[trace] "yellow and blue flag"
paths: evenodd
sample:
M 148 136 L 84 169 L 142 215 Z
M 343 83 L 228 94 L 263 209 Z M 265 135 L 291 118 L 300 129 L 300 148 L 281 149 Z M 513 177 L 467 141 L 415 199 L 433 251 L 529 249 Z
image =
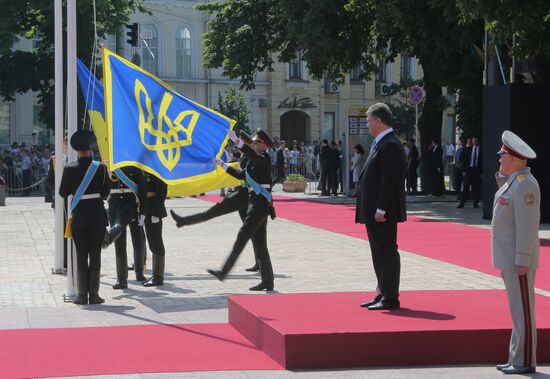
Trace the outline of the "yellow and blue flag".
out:
M 88 69 L 79 59 L 77 62 L 77 71 L 80 84 L 86 103 L 86 108 L 90 116 L 93 131 L 96 136 L 98 147 L 103 160 L 110 161 L 107 127 L 105 120 L 104 91 L 103 85 Z M 177 184 L 168 184 L 168 196 L 189 196 L 198 194 L 221 188 L 241 185 L 244 182 L 234 178 L 226 173 L 221 167 L 217 166 L 215 171 L 205 174 L 186 178 Z M 239 163 L 231 163 L 231 166 L 237 168 Z
M 108 50 L 103 49 L 105 115 L 108 128 L 109 154 L 110 158 L 109 165 L 111 170 L 130 165 L 138 167 L 155 175 L 168 184 L 177 184 L 188 178 L 210 173 L 216 170 L 216 160 L 222 155 L 224 146 L 227 142 L 227 133 L 234 125 L 234 121 L 179 94 L 169 85 L 148 72 Z

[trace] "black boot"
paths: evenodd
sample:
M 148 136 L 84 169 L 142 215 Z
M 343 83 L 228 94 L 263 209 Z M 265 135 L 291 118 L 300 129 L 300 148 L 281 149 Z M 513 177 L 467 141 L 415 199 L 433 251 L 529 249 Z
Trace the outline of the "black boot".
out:
M 90 273 L 89 286 L 89 304 L 100 304 L 105 302 L 105 300 L 99 296 L 98 291 L 99 293 L 100 281 L 100 271 L 98 270 L 96 271 L 91 271 Z
M 121 289 L 126 289 L 128 286 L 127 281 L 128 275 L 127 258 L 126 254 L 122 256 L 116 256 L 117 283 L 111 287 L 116 290 Z
M 203 212 L 186 216 L 180 216 L 176 214 L 173 210 L 169 210 L 172 217 L 176 222 L 177 227 L 180 228 L 184 226 L 196 224 L 207 220 L 205 213 Z
M 79 305 L 84 305 L 88 304 L 88 270 L 77 270 L 77 285 L 78 297 L 72 303 Z
M 144 287 L 162 286 L 163 284 L 165 265 L 165 256 L 160 256 L 153 254 L 153 276 L 143 283 Z
M 103 242 L 102 247 L 105 248 L 107 247 L 118 239 L 122 233 L 123 229 L 121 225 L 117 223 L 112 226 L 112 227 L 107 229 L 104 238 Z

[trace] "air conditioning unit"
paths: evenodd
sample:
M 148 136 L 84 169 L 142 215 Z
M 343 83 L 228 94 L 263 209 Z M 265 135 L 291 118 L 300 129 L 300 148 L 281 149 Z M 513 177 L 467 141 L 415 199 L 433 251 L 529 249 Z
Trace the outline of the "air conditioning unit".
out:
M 325 83 L 325 92 L 328 93 L 339 93 L 339 85 L 335 82 L 329 81 Z
M 390 91 L 390 84 L 385 82 L 379 82 L 377 83 L 376 84 L 376 94 L 380 96 L 385 96 L 389 95 Z

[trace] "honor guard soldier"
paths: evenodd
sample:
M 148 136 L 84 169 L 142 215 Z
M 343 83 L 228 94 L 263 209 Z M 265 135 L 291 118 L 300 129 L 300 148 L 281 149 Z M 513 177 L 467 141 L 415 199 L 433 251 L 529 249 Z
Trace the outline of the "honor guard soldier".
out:
M 509 131 L 502 133 L 502 147 L 500 151 L 500 168 L 496 178 L 499 188 L 494 197 L 491 246 L 493 267 L 501 270 L 512 318 L 513 326 L 509 350 L 508 362 L 496 368 L 506 374 L 523 374 L 535 372 L 536 362 L 537 334 L 535 320 L 534 297 L 534 279 L 539 260 L 540 241 L 538 233 L 540 217 L 540 187 L 527 166 L 527 160 L 536 158 L 536 154 L 520 137 Z
M 248 207 L 248 189 L 246 185 L 235 187 L 233 192 L 228 195 L 221 201 L 205 211 L 187 216 L 180 216 L 170 209 L 171 216 L 176 222 L 177 227 L 180 228 L 183 226 L 201 223 L 217 217 L 238 211 L 240 217 L 243 222 L 246 216 L 246 212 Z M 257 256 L 257 247 L 254 239 L 252 239 L 253 247 L 255 258 L 255 264 L 251 267 L 245 270 L 253 273 L 259 271 L 259 266 Z M 245 133 L 241 131 L 239 139 L 251 147 L 253 142 L 251 138 Z M 246 168 L 248 160 L 243 153 L 239 163 L 242 170 Z
M 128 275 L 127 250 L 126 247 L 127 243 L 126 232 L 128 224 L 132 228 L 141 228 L 144 224 L 147 207 L 147 185 L 142 170 L 132 166 L 128 166 L 116 170 L 111 175 L 111 193 L 108 199 L 109 209 L 109 220 L 111 227 L 106 231 L 103 246 L 104 248 L 115 242 L 116 260 L 117 282 L 112 289 L 124 289 L 128 287 L 127 281 Z M 139 281 L 145 281 L 146 279 L 143 274 L 143 256 L 134 258 L 136 279 Z M 134 244 L 142 245 L 142 238 L 132 238 Z M 134 247 L 135 252 L 144 252 L 144 246 Z M 140 236 L 140 231 L 134 231 L 133 235 Z
M 91 159 L 91 146 L 93 139 L 93 133 L 88 130 L 77 130 L 70 139 L 71 146 L 78 152 L 78 160 L 64 167 L 58 194 L 64 198 L 74 195 L 70 206 L 69 219 L 66 231 L 66 237 L 72 237 L 76 246 L 77 264 L 77 282 L 78 296 L 74 304 L 99 304 L 105 302 L 99 295 L 101 259 L 101 246 L 103 241 L 105 228 L 108 224 L 103 201 L 109 194 L 110 188 L 108 173 L 105 165 Z
M 167 216 L 165 205 L 165 201 L 167 193 L 167 184 L 150 173 L 144 173 L 147 184 L 147 195 L 148 199 L 146 211 L 145 226 L 145 230 L 149 246 L 153 254 L 153 276 L 143 283 L 144 287 L 158 286 L 162 286 L 164 281 L 165 259 L 165 249 L 162 236 L 162 228 L 163 224 L 162 219 Z
M 218 161 L 219 165 L 231 175 L 236 178 L 246 180 L 247 187 L 249 192 L 247 209 L 244 221 L 238 233 L 237 238 L 229 255 L 221 270 L 207 270 L 210 274 L 223 281 L 234 265 L 237 259 L 250 239 L 254 240 L 262 280 L 260 284 L 250 288 L 251 291 L 273 290 L 274 284 L 273 272 L 267 245 L 267 220 L 269 215 L 275 218 L 271 194 L 272 179 L 271 174 L 271 159 L 266 149 L 273 144 L 267 134 L 260 128 L 253 139 L 253 148 L 249 147 L 243 141 L 238 139 L 234 131 L 229 130 L 229 137 L 243 153 L 247 157 L 248 161 L 244 170 L 237 170 L 229 166 L 226 162 Z

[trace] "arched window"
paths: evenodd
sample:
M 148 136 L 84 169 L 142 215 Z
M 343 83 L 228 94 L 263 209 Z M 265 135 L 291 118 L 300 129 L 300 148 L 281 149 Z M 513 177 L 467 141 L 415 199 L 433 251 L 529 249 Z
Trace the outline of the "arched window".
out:
M 192 58 L 191 47 L 191 35 L 189 29 L 186 27 L 180 27 L 176 33 L 176 71 L 177 77 L 183 77 L 188 78 L 192 76 L 191 73 L 192 72 L 191 67 Z
M 150 72 L 155 75 L 158 75 L 159 45 L 159 37 L 157 29 L 153 24 L 143 24 L 140 31 L 141 33 L 139 40 L 139 45 L 141 49 L 142 68 Z

